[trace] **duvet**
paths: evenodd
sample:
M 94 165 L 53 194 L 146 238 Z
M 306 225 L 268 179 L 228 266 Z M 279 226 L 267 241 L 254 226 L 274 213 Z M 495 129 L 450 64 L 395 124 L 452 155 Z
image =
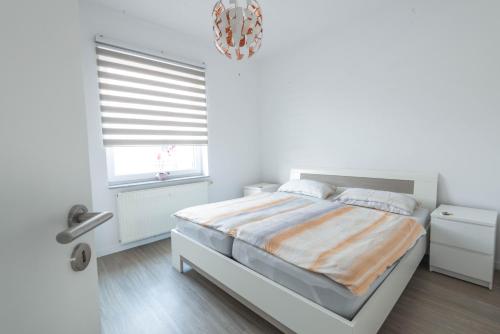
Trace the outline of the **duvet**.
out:
M 292 194 L 276 192 L 278 193 L 265 193 L 233 200 L 187 208 L 176 213 L 177 217 L 220 231 L 246 242 L 290 263 L 313 272 L 320 273 L 345 286 L 358 296 L 365 293 L 378 276 L 405 254 L 425 232 L 424 228 L 410 217 L 367 208 L 345 205 L 338 202 L 315 200 Z

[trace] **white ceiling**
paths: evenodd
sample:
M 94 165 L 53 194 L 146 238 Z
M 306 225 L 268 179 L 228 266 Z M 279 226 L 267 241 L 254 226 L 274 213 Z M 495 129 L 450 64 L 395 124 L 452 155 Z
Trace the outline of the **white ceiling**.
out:
M 259 53 L 271 54 L 305 40 L 310 36 L 322 33 L 326 38 L 335 29 L 339 28 L 339 23 L 344 22 L 357 16 L 360 11 L 366 9 L 368 3 L 372 5 L 377 1 L 369 0 L 259 0 L 263 13 L 263 22 L 264 34 L 263 45 Z M 82 0 L 95 3 L 124 12 L 124 13 L 192 35 L 211 44 L 212 38 L 211 12 L 216 0 Z

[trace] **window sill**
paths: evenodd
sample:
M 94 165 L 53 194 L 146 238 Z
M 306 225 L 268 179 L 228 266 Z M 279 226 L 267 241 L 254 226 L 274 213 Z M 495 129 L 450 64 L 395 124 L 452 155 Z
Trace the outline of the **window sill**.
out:
M 142 189 L 171 186 L 185 184 L 201 182 L 206 181 L 211 183 L 212 182 L 209 176 L 195 176 L 174 178 L 166 180 L 160 181 L 161 180 L 156 180 L 137 182 L 124 183 L 122 184 L 108 185 L 108 189 L 117 189 L 124 188 L 139 187 Z

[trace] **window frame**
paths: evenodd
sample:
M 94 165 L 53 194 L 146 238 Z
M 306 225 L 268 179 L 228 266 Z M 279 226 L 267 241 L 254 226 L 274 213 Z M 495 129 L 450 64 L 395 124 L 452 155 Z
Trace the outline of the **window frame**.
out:
M 168 171 L 169 174 L 166 180 L 159 180 L 156 176 L 157 173 L 153 173 L 131 174 L 118 176 L 114 174 L 115 161 L 114 160 L 114 153 L 111 146 L 110 149 L 105 149 L 107 172 L 107 176 L 108 186 L 112 187 L 137 183 L 159 182 L 184 178 L 208 176 L 204 168 L 204 161 L 206 158 L 206 153 L 201 146 L 195 147 L 197 151 L 195 155 L 194 163 L 195 167 L 194 169 L 172 171 Z

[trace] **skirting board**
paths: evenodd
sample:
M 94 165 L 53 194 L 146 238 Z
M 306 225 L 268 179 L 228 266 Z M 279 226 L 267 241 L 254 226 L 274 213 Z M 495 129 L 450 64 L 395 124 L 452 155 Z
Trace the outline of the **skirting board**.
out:
M 166 239 L 170 237 L 170 232 L 162 234 L 149 238 L 129 243 L 125 244 L 118 244 L 102 249 L 98 249 L 96 252 L 98 258 L 101 257 L 133 248 L 161 240 Z

